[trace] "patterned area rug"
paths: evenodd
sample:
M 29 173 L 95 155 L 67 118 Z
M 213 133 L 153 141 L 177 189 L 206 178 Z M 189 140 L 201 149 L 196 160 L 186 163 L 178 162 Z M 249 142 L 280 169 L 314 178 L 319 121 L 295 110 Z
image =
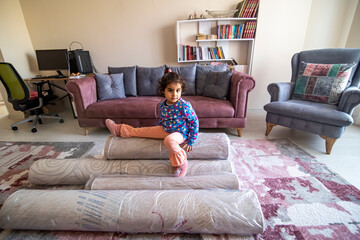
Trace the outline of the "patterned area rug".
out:
M 265 218 L 265 231 L 262 235 L 245 237 L 235 236 L 173 234 L 132 234 L 89 232 L 43 231 L 3 231 L 0 236 L 7 236 L 6 239 L 210 239 L 320 239 L 360 239 L 360 191 L 345 181 L 342 177 L 331 171 L 324 165 L 316 161 L 316 159 L 288 140 L 251 140 L 237 139 L 231 141 L 234 168 L 244 188 L 253 188 L 258 195 Z M 36 188 L 29 186 L 27 179 L 27 172 L 32 162 L 42 158 L 75 158 L 87 153 L 95 151 L 89 150 L 94 143 L 0 143 L 0 205 L 13 192 L 20 188 Z M 47 188 L 64 188 L 59 185 Z
M 74 142 L 5 142 L 0 142 L 0 207 L 1 207 L 9 195 L 21 188 L 30 188 L 30 185 L 27 179 L 28 177 L 28 171 L 33 162 L 39 159 L 56 158 L 62 159 L 71 158 L 79 158 L 87 152 L 94 146 L 94 142 L 82 142 L 80 143 Z

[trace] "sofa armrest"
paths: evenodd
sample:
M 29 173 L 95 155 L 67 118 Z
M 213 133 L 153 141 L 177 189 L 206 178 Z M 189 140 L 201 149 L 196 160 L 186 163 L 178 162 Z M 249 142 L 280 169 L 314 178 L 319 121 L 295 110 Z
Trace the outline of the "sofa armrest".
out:
M 255 86 L 255 81 L 253 77 L 247 74 L 237 71 L 233 71 L 233 73 L 231 79 L 230 97 L 230 101 L 234 107 L 235 111 L 235 117 L 238 118 L 246 117 L 248 94 Z
M 339 105 L 338 106 L 338 110 L 349 114 L 351 115 L 355 107 L 360 104 L 360 89 L 354 86 L 346 89 L 343 93 L 340 99 Z
M 290 99 L 294 88 L 295 87 L 295 83 L 291 82 L 280 82 L 278 83 L 272 83 L 268 85 L 267 89 L 271 97 L 271 102 L 278 101 L 285 101 Z
M 84 77 L 86 78 L 75 79 L 68 81 L 66 85 L 67 90 L 70 94 L 75 104 L 78 117 L 82 117 L 86 108 L 91 104 L 97 101 L 96 81 L 94 77 Z

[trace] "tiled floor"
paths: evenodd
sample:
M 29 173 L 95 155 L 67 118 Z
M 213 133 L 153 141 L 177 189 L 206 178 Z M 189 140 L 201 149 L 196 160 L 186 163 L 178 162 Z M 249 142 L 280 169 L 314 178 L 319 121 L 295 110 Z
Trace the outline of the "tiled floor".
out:
M 298 131 L 278 126 L 274 127 L 268 138 L 270 139 L 279 138 L 288 138 L 310 154 L 316 157 L 317 160 L 325 164 L 333 171 L 337 173 L 359 189 L 360 189 L 360 127 L 353 125 L 348 128 L 341 138 L 337 140 L 330 155 L 325 155 L 325 142 L 319 136 Z M 4 108 L 0 106 L 0 141 L 101 141 L 105 141 L 109 134 L 108 130 L 104 128 L 93 128 L 89 129 L 89 135 L 85 137 L 83 129 L 78 126 L 77 120 L 72 117 L 70 110 L 59 113 L 64 117 L 65 123 L 60 124 L 56 121 L 50 120 L 44 120 L 44 124 L 38 126 L 38 133 L 31 133 L 31 123 L 22 124 L 17 131 L 12 131 L 10 126 L 15 120 L 9 119 Z M 265 139 L 265 112 L 262 110 L 248 110 L 248 123 L 246 127 L 243 131 L 243 138 L 248 139 Z M 200 129 L 204 132 L 212 132 L 219 131 L 227 133 L 230 138 L 237 138 L 237 134 L 235 130 L 229 129 Z

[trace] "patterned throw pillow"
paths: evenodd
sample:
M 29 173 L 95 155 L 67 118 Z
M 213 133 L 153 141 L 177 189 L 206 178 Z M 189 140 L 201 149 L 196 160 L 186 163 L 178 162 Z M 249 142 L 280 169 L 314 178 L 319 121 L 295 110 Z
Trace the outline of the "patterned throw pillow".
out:
M 325 64 L 309 63 L 301 62 L 301 63 L 294 90 L 293 93 L 292 98 L 325 103 L 332 104 L 337 104 L 339 101 L 342 93 L 346 88 L 352 69 L 355 67 L 356 63 L 337 64 Z

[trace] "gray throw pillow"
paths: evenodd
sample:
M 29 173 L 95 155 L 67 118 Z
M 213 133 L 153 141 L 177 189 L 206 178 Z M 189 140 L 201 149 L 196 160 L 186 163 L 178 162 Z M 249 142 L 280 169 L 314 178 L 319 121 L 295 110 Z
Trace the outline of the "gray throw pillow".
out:
M 193 65 L 179 66 L 178 67 L 170 66 L 166 65 L 166 67 L 171 69 L 172 72 L 176 72 L 177 73 L 185 80 L 186 84 L 186 88 L 185 92 L 182 93 L 182 95 L 195 95 L 195 84 L 196 68 L 196 64 L 191 64 Z
M 157 90 L 158 82 L 162 77 L 164 75 L 165 65 L 164 66 L 156 67 L 141 67 L 137 66 L 136 81 L 137 79 L 137 92 L 139 96 L 156 96 L 158 95 Z
M 123 73 L 124 75 L 123 79 L 124 83 L 125 95 L 128 96 L 137 96 L 136 79 L 136 66 L 132 66 L 130 67 L 108 67 L 108 70 L 109 74 Z
M 123 73 L 115 74 L 99 74 L 95 73 L 97 89 L 98 97 L 99 100 L 106 100 L 120 98 L 126 98 L 125 93 L 123 79 Z
M 206 83 L 207 74 L 209 71 L 213 71 L 218 72 L 225 71 L 227 70 L 227 66 L 226 64 L 222 64 L 220 65 L 197 65 L 196 72 L 196 95 L 203 95 L 203 93 Z
M 204 89 L 203 95 L 209 97 L 211 97 L 219 99 L 226 99 L 229 93 L 230 85 L 230 80 L 232 75 L 232 71 L 227 71 L 219 72 L 209 71 L 207 75 L 205 88 Z

